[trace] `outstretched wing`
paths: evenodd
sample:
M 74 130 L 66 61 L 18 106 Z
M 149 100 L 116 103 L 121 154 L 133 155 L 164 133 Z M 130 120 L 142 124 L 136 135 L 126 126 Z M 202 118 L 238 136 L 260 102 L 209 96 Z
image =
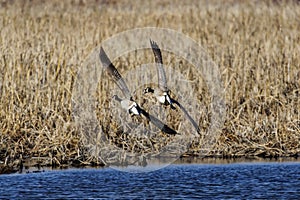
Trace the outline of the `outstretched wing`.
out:
M 108 57 L 105 52 L 103 48 L 101 46 L 99 56 L 104 69 L 105 70 L 108 72 L 109 76 L 113 77 L 112 78 L 118 86 L 123 93 L 126 98 L 129 99 L 131 98 L 131 95 L 129 90 L 124 80 L 121 75 L 117 70 Z
M 146 110 L 140 109 L 142 114 L 151 122 L 158 128 L 162 131 L 168 134 L 172 135 L 176 135 L 178 133 L 173 129 L 169 127 L 169 126 L 165 124 L 157 118 L 145 111 Z
M 172 102 L 176 104 L 182 111 L 190 122 L 194 127 L 196 130 L 198 134 L 199 136 L 200 134 L 200 129 L 198 125 L 190 115 L 186 109 L 177 101 L 174 99 L 172 99 Z
M 157 69 L 158 77 L 158 82 L 159 86 L 162 91 L 168 91 L 167 82 L 165 71 L 163 65 L 161 50 L 160 49 L 156 42 L 155 42 L 150 39 L 150 42 L 151 46 L 155 59 Z

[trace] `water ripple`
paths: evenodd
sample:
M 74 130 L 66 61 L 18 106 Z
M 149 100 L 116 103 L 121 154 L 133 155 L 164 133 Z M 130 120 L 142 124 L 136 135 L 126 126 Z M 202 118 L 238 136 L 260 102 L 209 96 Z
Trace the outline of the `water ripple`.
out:
M 0 199 L 17 199 L 72 198 L 127 198 L 131 199 L 138 198 L 149 198 L 153 199 L 172 198 L 197 198 L 214 199 L 243 198 L 249 199 L 257 198 L 268 199 L 272 198 L 279 199 L 300 199 L 300 163 L 266 163 L 262 164 L 252 163 L 250 164 L 206 165 L 197 165 L 193 164 L 179 165 L 172 165 L 163 169 L 147 173 L 128 173 L 115 170 L 109 168 L 101 169 L 51 171 L 43 173 L 33 174 L 22 174 L 4 175 L 0 176 L 1 190 Z

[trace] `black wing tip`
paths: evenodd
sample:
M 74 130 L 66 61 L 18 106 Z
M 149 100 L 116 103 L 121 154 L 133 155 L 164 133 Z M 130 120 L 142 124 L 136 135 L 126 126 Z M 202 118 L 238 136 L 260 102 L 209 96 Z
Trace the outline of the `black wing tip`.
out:
M 171 135 L 175 135 L 178 134 L 175 130 L 166 125 L 164 125 L 164 126 L 161 130 L 166 133 Z
M 155 41 L 150 38 L 150 42 L 152 49 L 160 49 L 158 45 Z

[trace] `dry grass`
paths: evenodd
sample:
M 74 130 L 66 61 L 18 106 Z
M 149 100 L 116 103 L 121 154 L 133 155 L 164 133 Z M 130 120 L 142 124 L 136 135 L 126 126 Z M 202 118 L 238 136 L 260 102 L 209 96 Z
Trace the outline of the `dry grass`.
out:
M 72 91 L 77 71 L 91 51 L 105 39 L 119 32 L 133 28 L 149 26 L 166 27 L 180 31 L 198 41 L 207 51 L 219 67 L 224 85 L 226 97 L 226 117 L 225 124 L 219 139 L 210 155 L 215 156 L 300 156 L 300 106 L 299 102 L 300 74 L 300 36 L 299 31 L 300 5 L 295 1 L 229 1 L 195 2 L 191 1 L 185 2 L 153 1 L 140 5 L 140 3 L 123 1 L 114 2 L 100 1 L 57 1 L 45 2 L 36 0 L 34 1 L 1 1 L 0 8 L 0 96 L 0 160 L 11 164 L 15 159 L 37 157 L 37 164 L 59 166 L 68 165 L 97 164 L 101 162 L 89 155 L 72 117 Z M 207 91 L 199 89 L 199 104 L 208 107 L 210 98 L 206 96 Z M 200 125 L 203 131 L 209 123 L 209 112 L 201 112 Z M 195 140 L 187 154 L 198 155 L 202 146 Z M 117 66 L 126 65 L 128 61 L 133 65 L 140 64 L 135 57 L 118 61 Z M 127 148 L 133 148 L 132 144 L 126 142 Z M 118 143 L 119 137 L 113 137 L 114 142 Z M 121 68 L 121 72 L 129 69 Z

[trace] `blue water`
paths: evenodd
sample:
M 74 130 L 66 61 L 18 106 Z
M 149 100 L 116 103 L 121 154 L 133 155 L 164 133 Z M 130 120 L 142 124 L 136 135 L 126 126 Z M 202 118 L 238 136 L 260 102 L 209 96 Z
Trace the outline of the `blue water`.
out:
M 300 199 L 300 163 L 244 163 L 240 164 L 201 165 L 197 164 L 185 164 L 171 165 L 162 169 L 146 173 L 128 173 L 109 168 L 97 169 L 73 169 L 57 171 L 48 171 L 41 173 L 20 174 L 0 175 L 0 199 L 16 199 L 75 198 L 115 198 L 131 198 L 153 198 L 157 199 L 168 198 L 194 198 L 217 199 L 251 199 L 255 198 L 264 199 Z

